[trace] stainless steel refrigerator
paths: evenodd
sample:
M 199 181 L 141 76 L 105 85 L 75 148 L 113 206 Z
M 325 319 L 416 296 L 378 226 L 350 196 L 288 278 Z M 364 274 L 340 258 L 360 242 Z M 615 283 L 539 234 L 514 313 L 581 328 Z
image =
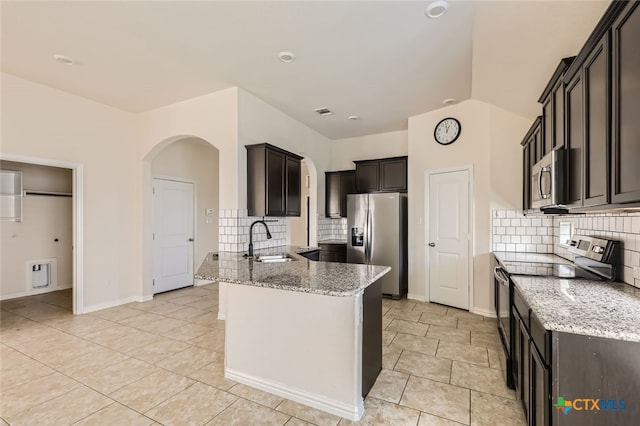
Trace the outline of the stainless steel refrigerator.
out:
M 403 297 L 407 291 L 407 199 L 406 194 L 396 193 L 377 193 L 373 194 L 347 194 L 347 263 L 354 263 L 390 266 L 392 270 L 381 278 L 382 290 L 383 295 L 397 299 Z

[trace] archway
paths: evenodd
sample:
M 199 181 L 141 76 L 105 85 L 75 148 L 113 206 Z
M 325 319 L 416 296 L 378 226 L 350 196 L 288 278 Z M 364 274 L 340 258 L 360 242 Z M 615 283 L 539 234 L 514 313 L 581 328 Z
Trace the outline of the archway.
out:
M 165 140 L 157 145 L 144 157 L 142 170 L 143 174 L 143 213 L 142 217 L 143 241 L 143 300 L 150 300 L 153 296 L 154 265 L 153 212 L 153 181 L 170 180 L 193 183 L 195 192 L 194 213 L 193 271 L 197 270 L 207 253 L 218 250 L 219 187 L 219 150 L 212 143 L 196 136 L 180 135 Z

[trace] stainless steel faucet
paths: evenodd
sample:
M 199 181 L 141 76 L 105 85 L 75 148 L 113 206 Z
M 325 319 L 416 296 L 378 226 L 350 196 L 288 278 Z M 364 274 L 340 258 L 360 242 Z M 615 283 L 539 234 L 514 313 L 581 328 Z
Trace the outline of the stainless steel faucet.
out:
M 259 223 L 263 225 L 265 227 L 267 239 L 271 239 L 273 237 L 272 236 L 267 225 L 265 220 L 256 220 L 251 224 L 249 232 L 249 238 L 248 255 L 249 257 L 253 257 L 253 231 L 254 225 L 258 224 Z M 271 221 L 269 222 L 273 222 L 275 221 Z

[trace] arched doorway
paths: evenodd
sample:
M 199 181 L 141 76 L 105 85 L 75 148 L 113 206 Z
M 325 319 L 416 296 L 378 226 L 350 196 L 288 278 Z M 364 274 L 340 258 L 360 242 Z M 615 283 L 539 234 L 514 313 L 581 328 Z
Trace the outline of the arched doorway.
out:
M 163 268 L 159 263 L 164 262 L 157 247 L 160 242 L 158 225 L 159 205 L 157 201 L 159 194 L 167 184 L 172 188 L 177 185 L 192 186 L 192 198 L 181 202 L 191 203 L 190 209 L 192 217 L 192 236 L 186 236 L 184 244 L 191 249 L 189 261 L 191 267 L 178 284 L 170 284 L 179 287 L 197 284 L 193 280 L 193 274 L 202 262 L 207 253 L 218 250 L 219 189 L 219 150 L 206 140 L 191 136 L 177 136 L 158 144 L 145 158 L 143 164 L 143 193 L 144 197 L 143 218 L 143 294 L 145 300 L 149 300 L 154 293 L 170 289 L 159 285 L 154 288 L 154 280 L 159 278 L 158 274 Z M 193 241 L 185 242 L 193 237 Z

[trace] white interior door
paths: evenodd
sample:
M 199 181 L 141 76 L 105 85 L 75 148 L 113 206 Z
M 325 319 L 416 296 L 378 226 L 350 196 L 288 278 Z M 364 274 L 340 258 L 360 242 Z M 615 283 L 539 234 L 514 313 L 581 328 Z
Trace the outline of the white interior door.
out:
M 153 264 L 154 294 L 187 286 L 193 285 L 194 218 L 194 184 L 192 183 L 154 178 L 153 183 L 153 229 L 154 249 Z
M 429 286 L 430 300 L 434 302 L 463 309 L 469 309 L 469 287 L 470 267 L 469 250 L 471 242 L 470 233 L 470 174 L 468 170 L 428 174 L 428 221 L 427 242 Z

